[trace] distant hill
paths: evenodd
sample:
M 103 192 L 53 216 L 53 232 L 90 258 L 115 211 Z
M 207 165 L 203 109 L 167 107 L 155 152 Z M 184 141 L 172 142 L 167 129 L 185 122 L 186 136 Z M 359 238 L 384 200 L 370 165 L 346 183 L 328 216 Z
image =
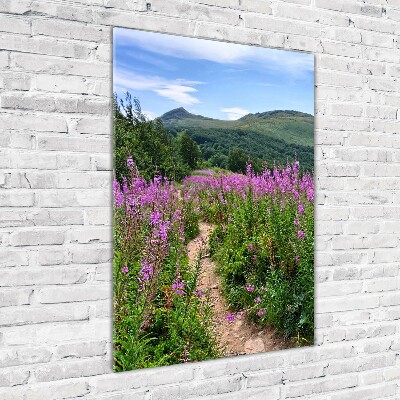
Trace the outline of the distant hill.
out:
M 205 158 L 216 165 L 221 166 L 229 153 L 230 148 L 239 147 L 245 150 L 250 156 L 269 163 L 286 163 L 287 159 L 292 162 L 296 157 L 306 169 L 313 170 L 314 156 L 313 146 L 314 142 L 314 119 L 312 115 L 292 110 L 277 110 L 245 115 L 241 118 L 233 121 L 208 118 L 200 115 L 195 115 L 180 107 L 164 114 L 160 117 L 168 131 L 175 136 L 180 132 L 184 130 L 198 143 Z

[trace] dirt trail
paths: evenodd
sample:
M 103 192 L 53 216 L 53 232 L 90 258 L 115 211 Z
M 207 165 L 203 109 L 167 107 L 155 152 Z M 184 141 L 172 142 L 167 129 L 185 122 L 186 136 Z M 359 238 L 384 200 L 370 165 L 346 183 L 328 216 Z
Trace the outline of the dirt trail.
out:
M 239 313 L 235 315 L 235 321 L 228 321 L 225 316 L 230 313 L 221 290 L 221 279 L 215 272 L 216 265 L 206 254 L 201 260 L 200 274 L 199 278 L 198 289 L 203 291 L 205 294 L 209 293 L 214 311 L 213 324 L 213 329 L 215 332 L 220 346 L 223 350 L 223 354 L 226 356 L 245 354 L 250 354 L 286 348 L 290 346 L 281 339 L 277 337 L 272 329 L 265 329 L 261 331 L 256 325 L 246 321 L 244 316 Z M 193 266 L 200 251 L 206 248 L 213 226 L 207 223 L 200 223 L 200 234 L 188 244 L 188 249 L 189 261 Z

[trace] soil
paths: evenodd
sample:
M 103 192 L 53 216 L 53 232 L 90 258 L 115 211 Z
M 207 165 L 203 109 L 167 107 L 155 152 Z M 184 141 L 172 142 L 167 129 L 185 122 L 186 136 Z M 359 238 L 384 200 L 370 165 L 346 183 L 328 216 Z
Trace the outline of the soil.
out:
M 198 290 L 202 290 L 205 296 L 209 295 L 214 312 L 213 319 L 213 329 L 216 335 L 219 346 L 224 356 L 229 356 L 245 354 L 251 354 L 283 349 L 293 346 L 276 335 L 275 331 L 271 328 L 261 329 L 254 324 L 247 321 L 242 313 L 235 313 L 235 318 L 232 322 L 226 319 L 227 314 L 231 313 L 226 303 L 221 287 L 221 278 L 216 272 L 216 266 L 212 259 L 207 255 L 206 250 L 209 237 L 213 229 L 213 225 L 207 223 L 201 222 L 199 235 L 188 244 L 188 249 L 189 261 L 193 266 L 197 258 L 201 254 L 200 265 L 200 272 L 198 284 Z

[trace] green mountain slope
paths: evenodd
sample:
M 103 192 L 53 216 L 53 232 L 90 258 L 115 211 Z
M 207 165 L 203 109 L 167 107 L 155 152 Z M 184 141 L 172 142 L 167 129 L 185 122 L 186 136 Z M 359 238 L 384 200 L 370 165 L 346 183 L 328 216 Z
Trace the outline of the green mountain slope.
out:
M 290 110 L 278 110 L 246 115 L 238 120 L 230 121 L 214 119 L 190 113 L 182 107 L 169 111 L 160 117 L 167 129 L 175 136 L 180 132 L 185 130 L 199 145 L 205 158 L 215 165 L 222 166 L 231 148 L 238 147 L 244 149 L 250 156 L 271 164 L 276 163 L 286 163 L 287 159 L 292 162 L 296 157 L 306 169 L 313 169 L 314 156 L 313 152 L 314 136 L 314 119 L 312 115 Z

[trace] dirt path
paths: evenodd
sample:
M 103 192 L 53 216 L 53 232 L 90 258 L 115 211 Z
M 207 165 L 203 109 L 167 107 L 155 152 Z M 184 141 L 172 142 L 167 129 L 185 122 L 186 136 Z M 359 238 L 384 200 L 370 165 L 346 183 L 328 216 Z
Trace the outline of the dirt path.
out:
M 216 334 L 219 344 L 225 356 L 229 356 L 243 354 L 250 354 L 286 348 L 290 346 L 281 339 L 275 336 L 274 331 L 270 329 L 265 329 L 261 331 L 256 325 L 246 321 L 244 316 L 239 313 L 235 315 L 235 321 L 228 321 L 225 316 L 230 313 L 223 295 L 221 291 L 221 279 L 215 272 L 215 263 L 206 255 L 201 258 L 201 263 L 198 289 L 203 291 L 205 294 L 209 293 L 214 311 L 213 328 Z M 207 223 L 200 223 L 200 234 L 188 244 L 188 249 L 189 261 L 193 266 L 200 251 L 206 248 L 213 226 Z

